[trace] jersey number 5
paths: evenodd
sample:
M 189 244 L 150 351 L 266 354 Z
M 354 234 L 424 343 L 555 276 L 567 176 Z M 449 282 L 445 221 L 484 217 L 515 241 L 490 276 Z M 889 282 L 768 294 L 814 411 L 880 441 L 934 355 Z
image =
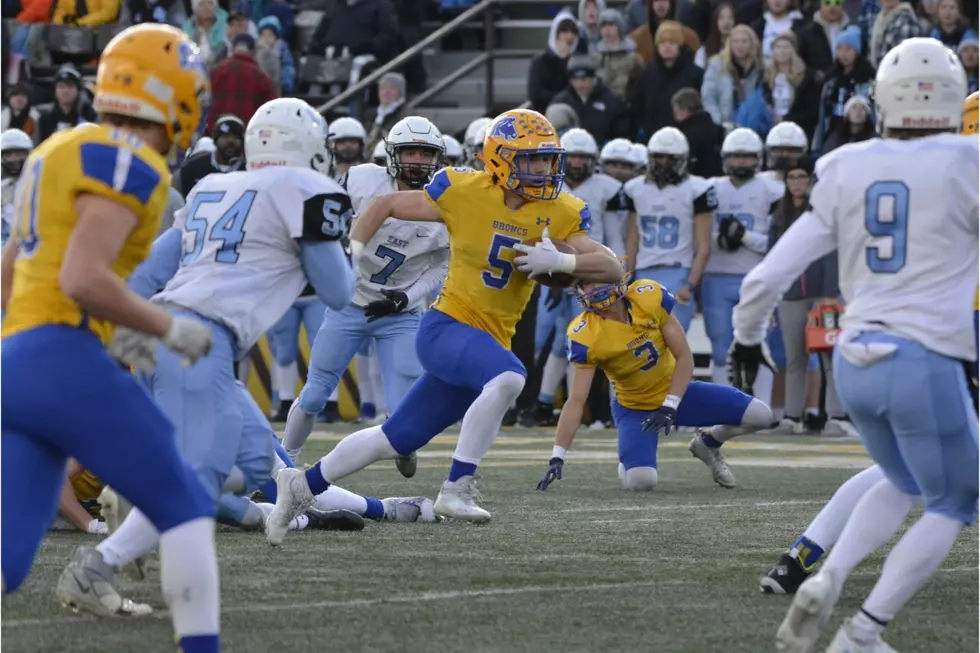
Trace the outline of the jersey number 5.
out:
M 245 234 L 244 227 L 258 191 L 250 190 L 244 193 L 209 227 L 209 220 L 198 215 L 203 204 L 220 203 L 227 194 L 223 191 L 203 192 L 197 193 L 188 209 L 184 225 L 185 232 L 191 232 L 195 235 L 189 250 L 186 239 L 181 264 L 187 266 L 195 262 L 202 252 L 206 241 L 219 241 L 221 244 L 215 255 L 215 262 L 233 264 L 237 262 L 239 257 L 238 247 L 244 239 Z
M 512 248 L 522 240 L 497 233 L 494 237 L 488 255 L 488 262 L 491 269 L 483 271 L 482 276 L 483 282 L 489 287 L 495 289 L 503 289 L 509 281 L 514 269 L 514 265 L 512 261 L 501 258 L 501 249 L 506 248 Z
M 880 181 L 871 185 L 867 190 L 865 196 L 865 226 L 871 236 L 891 239 L 890 255 L 882 256 L 882 245 L 871 245 L 866 248 L 866 262 L 868 269 L 875 273 L 894 274 L 904 267 L 906 259 L 909 207 L 909 187 L 901 181 Z M 884 203 L 886 199 L 890 200 L 891 210 L 886 212 Z

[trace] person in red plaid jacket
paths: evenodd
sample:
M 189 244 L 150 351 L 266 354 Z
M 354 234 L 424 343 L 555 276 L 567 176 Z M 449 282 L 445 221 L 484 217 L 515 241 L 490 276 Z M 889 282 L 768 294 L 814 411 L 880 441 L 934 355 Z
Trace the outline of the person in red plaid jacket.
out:
M 212 98 L 208 120 L 208 133 L 212 132 L 217 117 L 227 114 L 235 115 L 246 125 L 260 106 L 276 97 L 271 79 L 259 66 L 254 59 L 255 39 L 249 34 L 240 34 L 234 38 L 232 56 L 217 64 L 210 72 Z

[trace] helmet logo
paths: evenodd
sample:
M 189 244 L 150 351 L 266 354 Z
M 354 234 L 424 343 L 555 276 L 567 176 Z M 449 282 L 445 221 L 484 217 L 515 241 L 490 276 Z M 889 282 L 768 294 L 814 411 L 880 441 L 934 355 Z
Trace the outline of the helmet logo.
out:
M 519 135 L 515 126 L 515 117 L 509 116 L 505 116 L 496 121 L 490 134 L 492 136 L 501 138 L 506 141 L 517 140 Z

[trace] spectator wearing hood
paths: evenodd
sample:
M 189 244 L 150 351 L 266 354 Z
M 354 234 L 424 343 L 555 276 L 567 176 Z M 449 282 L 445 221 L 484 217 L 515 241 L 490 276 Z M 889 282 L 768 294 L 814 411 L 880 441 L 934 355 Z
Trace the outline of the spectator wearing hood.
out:
M 621 100 L 627 102 L 629 84 L 636 80 L 642 72 L 644 62 L 636 51 L 636 45 L 625 33 L 621 14 L 616 9 L 606 9 L 600 14 L 599 25 L 601 39 L 597 45 L 594 56 L 598 78 Z
M 579 125 L 593 136 L 598 143 L 604 143 L 613 138 L 626 137 L 629 132 L 629 119 L 625 104 L 618 98 L 597 77 L 594 63 L 590 55 L 573 55 L 568 62 L 568 72 L 569 86 L 554 97 L 553 102 L 570 106 L 574 109 L 578 117 Z
M 929 36 L 940 41 L 949 48 L 956 49 L 968 30 L 967 20 L 962 11 L 960 0 L 939 0 L 936 17 L 936 26 L 930 31 Z
M 649 63 L 655 59 L 655 37 L 661 24 L 666 21 L 676 22 L 677 0 L 648 0 L 648 15 L 646 23 L 633 30 L 629 36 L 637 44 L 637 51 L 645 62 Z M 683 42 L 693 55 L 700 47 L 700 40 L 697 35 L 692 29 L 677 22 L 676 25 L 682 29 Z
M 199 46 L 203 61 L 211 61 L 214 52 L 224 43 L 227 28 L 228 12 L 218 6 L 216 0 L 191 0 L 192 14 L 183 24 L 182 30 Z
M 600 25 L 600 17 L 602 12 L 606 10 L 606 0 L 579 0 L 578 7 L 578 18 L 580 30 L 580 37 L 578 45 L 579 52 L 595 52 L 598 44 L 601 40 Z
M 257 44 L 257 60 L 273 81 L 277 95 L 291 95 L 296 90 L 296 68 L 293 56 L 287 44 L 281 37 L 282 26 L 278 18 L 274 16 L 267 16 L 260 21 L 258 26 L 259 36 Z M 263 64 L 263 59 L 269 59 L 271 64 L 269 67 L 275 71 L 277 75 L 272 75 Z
M 698 91 L 694 88 L 685 88 L 675 93 L 671 100 L 674 119 L 677 126 L 687 139 L 689 146 L 688 172 L 706 179 L 723 175 L 721 156 L 721 149 L 726 133 L 723 127 L 716 124 L 704 108 Z
M 7 101 L 2 108 L 2 132 L 12 128 L 21 130 L 34 139 L 37 131 L 40 114 L 39 110 L 32 105 L 30 87 L 23 83 L 17 83 L 11 87 L 8 93 Z
M 844 106 L 843 119 L 839 121 L 834 131 L 828 137 L 823 147 L 822 154 L 826 154 L 845 144 L 861 142 L 875 136 L 875 129 L 872 109 L 869 99 L 860 95 L 853 95 Z
M 844 0 L 821 0 L 819 9 L 814 15 L 812 21 L 795 21 L 794 26 L 798 39 L 798 53 L 817 81 L 822 84 L 834 69 L 834 52 L 833 45 L 840 34 L 849 24 L 849 19 L 844 10 Z
M 724 126 L 733 124 L 735 113 L 741 104 L 752 95 L 761 82 L 763 70 L 761 63 L 761 48 L 756 33 L 746 25 L 735 25 L 721 53 L 710 59 L 706 70 L 701 88 L 701 95 L 705 108 L 717 124 Z
M 899 0 L 881 0 L 881 10 L 876 17 L 871 31 L 869 60 L 876 69 L 886 53 L 906 39 L 924 35 L 922 25 L 917 18 L 915 10 L 910 3 Z
M 533 110 L 543 113 L 556 94 L 563 90 L 567 84 L 568 73 L 567 68 L 568 59 L 576 50 L 580 33 L 578 23 L 569 11 L 561 10 L 552 22 L 549 33 L 547 49 L 533 58 L 530 65 L 528 81 L 528 96 Z
M 674 21 L 665 21 L 657 30 L 655 59 L 646 66 L 631 91 L 631 108 L 634 133 L 641 130 L 647 138 L 661 128 L 675 124 L 671 99 L 676 92 L 684 88 L 701 88 L 703 71 L 693 63 L 693 53 L 685 44 L 683 27 Z
M 846 103 L 852 96 L 859 95 L 866 98 L 870 97 L 871 85 L 875 77 L 875 69 L 864 56 L 860 29 L 855 25 L 850 25 L 839 35 L 835 45 L 836 60 L 834 70 L 823 86 L 820 102 L 818 120 L 813 139 L 811 151 L 817 154 L 823 153 L 826 138 L 836 130 L 843 118 Z
M 41 111 L 37 122 L 36 143 L 39 144 L 55 133 L 88 122 L 96 122 L 98 118 L 94 109 L 84 98 L 81 93 L 82 85 L 81 75 L 72 66 L 65 66 L 60 69 L 55 78 L 55 101 L 50 107 Z
M 86 2 L 79 2 L 75 0 L 54 0 L 53 12 L 51 18 L 52 24 L 74 24 L 84 27 L 97 27 L 115 22 L 120 12 L 120 0 L 86 0 Z
M 966 72 L 968 84 L 968 93 L 972 94 L 978 90 L 978 60 L 980 60 L 980 45 L 977 34 L 971 30 L 966 33 L 956 49 L 961 62 Z
M 803 14 L 791 6 L 791 0 L 766 0 L 767 11 L 750 25 L 756 33 L 761 45 L 763 62 L 766 66 L 771 62 L 772 56 L 771 48 L 776 38 L 790 30 L 794 22 L 803 19 Z

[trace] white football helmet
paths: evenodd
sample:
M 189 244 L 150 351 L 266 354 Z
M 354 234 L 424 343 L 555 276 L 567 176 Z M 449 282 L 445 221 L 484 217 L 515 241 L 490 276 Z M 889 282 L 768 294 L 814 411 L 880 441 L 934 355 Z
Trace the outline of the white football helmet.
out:
M 648 155 L 647 148 L 644 144 L 638 143 L 631 143 L 632 155 L 633 162 L 641 173 L 646 170 L 648 163 Z
M 258 109 L 246 127 L 244 147 L 248 170 L 253 170 L 270 166 L 310 167 L 326 175 L 330 158 L 326 148 L 326 122 L 314 108 L 304 101 L 296 98 L 279 98 L 267 102 Z
M 328 146 L 331 155 L 336 162 L 350 165 L 359 163 L 363 161 L 367 142 L 367 134 L 361 122 L 351 117 L 342 117 L 333 121 L 328 128 Z M 340 140 L 345 142 L 338 147 Z
M 723 142 L 721 152 L 724 171 L 726 175 L 738 179 L 748 179 L 755 175 L 762 163 L 763 141 L 753 130 L 746 128 L 737 128 L 730 133 Z M 732 166 L 728 160 L 733 156 L 755 157 L 755 164 L 751 166 Z
M 801 127 L 795 123 L 787 121 L 776 124 L 768 133 L 765 142 L 767 168 L 786 171 L 788 166 L 796 164 L 806 154 L 808 147 L 807 136 Z
M 586 157 L 587 161 L 582 165 L 573 165 L 570 160 L 566 159 L 565 173 L 567 178 L 572 182 L 579 183 L 585 180 L 592 174 L 599 151 L 597 144 L 593 136 L 585 130 L 580 128 L 571 128 L 563 134 L 560 140 L 561 147 L 565 150 L 567 157 Z
M 387 168 L 387 161 L 386 144 L 382 139 L 376 145 L 372 154 L 372 161 L 377 165 Z
M 599 155 L 599 161 L 604 173 L 621 182 L 627 181 L 634 176 L 636 172 L 632 149 L 632 143 L 626 139 L 618 138 L 609 141 L 602 148 Z
M 462 157 L 463 159 L 463 150 L 459 141 L 452 136 L 447 134 L 443 134 L 442 137 L 445 148 L 444 160 L 446 165 L 453 166 L 461 162 Z
M 27 157 L 33 148 L 33 141 L 26 133 L 18 129 L 6 129 L 0 136 L 0 155 L 2 155 L 2 172 L 4 177 L 19 177 Z
M 442 160 L 445 150 L 442 135 L 436 126 L 426 118 L 415 116 L 409 116 L 397 122 L 390 131 L 386 141 L 387 171 L 392 178 L 414 189 L 421 189 L 443 165 Z M 404 150 L 417 150 L 411 161 L 404 161 Z
M 476 160 L 476 155 L 482 152 L 487 130 L 492 122 L 491 118 L 481 117 L 471 122 L 466 129 L 464 134 L 463 149 L 465 163 L 470 164 Z
M 964 97 L 968 94 L 965 71 L 957 55 L 939 41 L 931 38 L 908 38 L 890 50 L 878 66 L 873 95 L 880 129 L 945 130 L 956 131 L 959 127 Z
M 663 186 L 680 183 L 687 171 L 687 166 L 689 158 L 689 145 L 685 135 L 678 129 L 674 127 L 664 127 L 656 132 L 650 139 L 646 147 L 649 164 L 649 173 L 654 181 Z

